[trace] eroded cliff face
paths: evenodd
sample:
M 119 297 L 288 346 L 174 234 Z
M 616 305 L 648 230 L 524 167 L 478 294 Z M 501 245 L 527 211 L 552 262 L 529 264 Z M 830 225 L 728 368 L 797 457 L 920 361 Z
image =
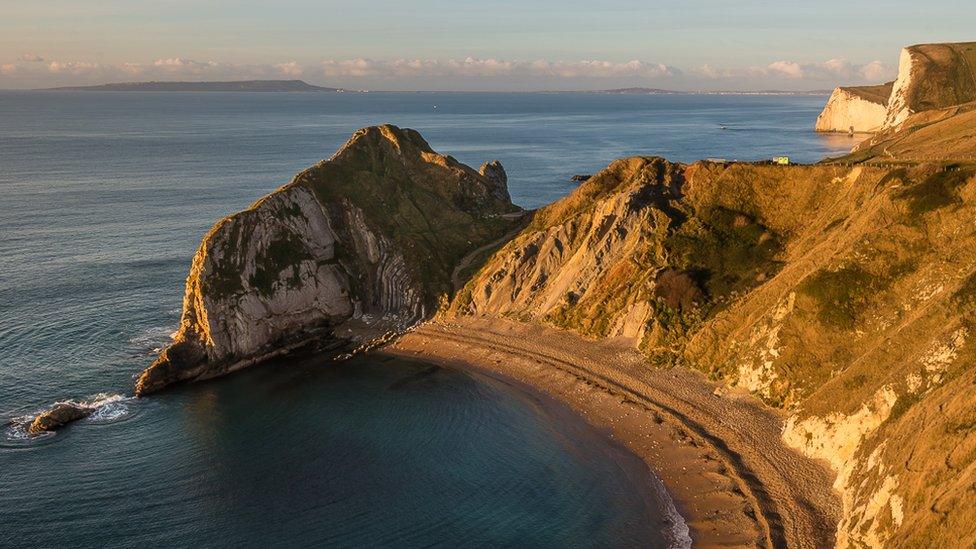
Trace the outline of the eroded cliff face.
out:
M 838 546 L 967 546 L 976 542 L 972 529 L 976 452 L 976 352 L 970 342 L 976 298 L 976 168 L 921 165 L 897 168 L 863 165 L 786 166 L 700 163 L 686 167 L 656 158 L 632 158 L 613 163 L 566 198 L 539 211 L 530 226 L 489 259 L 452 303 L 450 314 L 501 315 L 563 327 L 593 337 L 624 337 L 648 356 L 648 368 L 676 365 L 700 370 L 713 379 L 745 388 L 768 404 L 790 413 L 783 435 L 786 443 L 828 463 L 838 473 L 836 487 L 842 495 L 844 512 L 837 534 Z
M 897 79 L 893 82 L 875 86 L 839 87 L 835 89 L 816 122 L 816 131 L 863 132 L 872 133 L 886 131 L 900 130 L 912 116 L 923 112 L 940 110 L 976 101 L 976 42 L 923 44 L 904 48 L 900 53 Z
M 479 173 L 447 156 L 438 155 L 415 131 L 385 126 L 360 130 L 335 156 L 299 174 L 294 180 L 245 210 L 221 220 L 205 236 L 193 260 L 186 285 L 181 325 L 172 345 L 140 376 L 135 391 L 142 396 L 176 382 L 219 376 L 315 341 L 319 346 L 336 347 L 347 342 L 364 343 L 384 333 L 400 331 L 432 313 L 450 288 L 451 269 L 467 252 L 502 235 L 510 223 L 501 215 L 518 210 L 510 203 L 504 170 L 498 162 L 488 163 Z
M 882 127 L 887 116 L 887 102 L 894 82 L 876 86 L 852 87 L 838 87 L 832 93 L 825 107 L 817 119 L 814 130 L 821 132 L 847 132 L 870 133 L 879 131 Z
M 976 48 L 976 42 L 960 43 L 922 44 L 904 48 L 900 53 L 898 77 L 895 82 L 888 103 L 888 111 L 884 124 L 884 129 L 899 127 L 912 114 L 929 110 L 940 109 L 969 102 L 976 101 Z

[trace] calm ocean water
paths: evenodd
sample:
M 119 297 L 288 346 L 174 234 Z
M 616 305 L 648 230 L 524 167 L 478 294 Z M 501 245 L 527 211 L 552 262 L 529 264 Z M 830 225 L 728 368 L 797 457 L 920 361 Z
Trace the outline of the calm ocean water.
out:
M 212 223 L 288 181 L 299 170 L 333 153 L 358 127 L 387 122 L 418 129 L 436 149 L 473 165 L 499 158 L 507 168 L 514 201 L 534 208 L 568 193 L 572 174 L 595 172 L 617 156 L 654 154 L 685 162 L 705 157 L 751 160 L 786 154 L 804 162 L 849 150 L 851 141 L 815 135 L 810 128 L 826 97 L 732 96 L 622 96 L 579 94 L 208 94 L 0 93 L 0 419 L 16 418 L 60 399 L 129 394 L 135 373 L 149 363 L 177 324 L 185 274 L 199 240 Z M 27 443 L 9 429 L 0 440 L 0 545 L 131 545 L 155 541 L 171 545 L 389 545 L 426 545 L 435 541 L 552 546 L 633 544 L 660 540 L 659 503 L 633 497 L 633 472 L 571 420 L 555 419 L 515 388 L 445 369 L 404 384 L 423 367 L 370 360 L 353 366 L 281 365 L 135 402 L 113 398 L 98 415 L 51 437 Z

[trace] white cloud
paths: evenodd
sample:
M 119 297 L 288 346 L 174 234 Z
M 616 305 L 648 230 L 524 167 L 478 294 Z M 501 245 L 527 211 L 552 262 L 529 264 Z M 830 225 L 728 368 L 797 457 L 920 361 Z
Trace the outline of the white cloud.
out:
M 707 64 L 692 71 L 693 74 L 709 79 L 781 79 L 835 82 L 837 84 L 867 82 L 880 82 L 893 79 L 896 75 L 896 70 L 891 66 L 878 60 L 863 64 L 856 64 L 844 59 L 832 59 L 819 63 L 804 63 L 787 60 L 780 60 L 763 67 L 730 68 L 720 69 Z
M 152 65 L 156 73 L 160 73 L 168 77 L 180 78 L 185 77 L 201 77 L 219 72 L 222 65 L 214 61 L 197 61 L 180 57 L 175 58 L 156 59 Z
M 137 63 L 124 63 L 118 67 L 122 72 L 129 75 L 136 76 L 143 74 L 147 68 L 143 64 Z
M 348 87 L 376 86 L 381 88 L 446 89 L 520 88 L 583 89 L 591 87 L 641 86 L 688 88 L 751 89 L 782 86 L 795 88 L 881 82 L 895 77 L 895 69 L 879 60 L 857 65 L 841 58 L 815 63 L 780 60 L 765 66 L 726 68 L 705 65 L 687 72 L 666 64 L 642 60 L 612 61 L 595 59 L 571 61 L 535 60 L 510 60 L 494 58 L 408 59 L 379 60 L 360 58 L 301 63 L 293 60 L 266 64 L 242 64 L 177 57 L 160 58 L 152 61 L 110 64 L 81 60 L 44 60 L 35 54 L 24 54 L 16 61 L 0 65 L 0 87 L 39 87 L 141 80 L 222 80 L 306 78 L 316 83 Z
M 782 75 L 791 78 L 803 78 L 805 74 L 804 70 L 799 63 L 787 61 L 779 61 L 772 63 L 767 67 L 770 72 L 775 75 Z
M 400 59 L 387 61 L 361 58 L 346 60 L 326 60 L 321 63 L 322 74 L 327 77 L 371 77 L 390 78 L 410 76 L 449 77 L 487 77 L 510 76 L 561 78 L 598 78 L 627 77 L 658 78 L 672 76 L 681 72 L 664 64 L 634 60 L 626 62 L 615 62 L 599 60 L 585 60 L 572 62 L 540 60 L 533 61 L 486 59 L 468 57 L 463 59 L 434 60 L 428 59 Z
M 47 64 L 48 70 L 53 73 L 65 73 L 75 75 L 82 75 L 96 71 L 101 68 L 99 64 L 87 62 L 61 61 L 52 61 Z
M 274 64 L 274 67 L 283 75 L 291 77 L 298 77 L 303 75 L 304 71 L 302 67 L 295 61 L 291 61 L 291 62 Z
M 860 68 L 860 76 L 867 80 L 876 81 L 891 80 L 896 76 L 896 72 L 893 67 L 879 60 L 875 60 L 867 64 Z

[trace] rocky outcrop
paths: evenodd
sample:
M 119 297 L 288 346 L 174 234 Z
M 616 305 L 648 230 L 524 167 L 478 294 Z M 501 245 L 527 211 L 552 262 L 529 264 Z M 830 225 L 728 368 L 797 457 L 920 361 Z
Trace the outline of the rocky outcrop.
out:
M 73 422 L 92 417 L 100 421 L 110 421 L 123 416 L 127 413 L 126 402 L 128 398 L 118 394 L 100 393 L 84 400 L 66 400 L 55 403 L 49 407 L 33 414 L 16 418 L 9 422 L 15 433 L 22 433 L 29 437 L 34 437 L 55 431 Z
M 831 95 L 825 107 L 817 119 L 814 129 L 819 132 L 846 132 L 871 133 L 879 131 L 883 126 L 887 113 L 887 102 L 894 82 L 890 82 L 879 86 L 841 87 L 836 88 Z
M 55 430 L 69 423 L 83 419 L 93 413 L 94 409 L 79 403 L 69 401 L 57 403 L 50 408 L 37 415 L 30 423 L 26 430 L 29 435 L 34 436 L 47 432 Z
M 499 161 L 494 160 L 483 163 L 479 170 L 479 174 L 492 184 L 489 187 L 489 192 L 494 199 L 505 203 L 511 203 L 511 198 L 507 189 L 507 174 Z
M 838 546 L 968 546 L 976 542 L 969 524 L 976 518 L 971 489 L 976 463 L 976 391 L 972 391 L 976 349 L 969 341 L 976 298 L 976 227 L 976 167 L 906 164 L 900 167 L 841 163 L 799 167 L 732 163 L 674 164 L 659 158 L 640 157 L 617 161 L 559 201 L 538 211 L 528 227 L 486 261 L 451 304 L 450 315 L 503 316 L 565 328 L 589 336 L 628 341 L 648 358 L 648 367 L 686 366 L 751 394 L 790 415 L 782 437 L 792 446 L 831 465 L 837 474 L 836 489 L 842 494 L 843 514 L 837 533 Z
M 480 173 L 432 150 L 417 132 L 389 126 L 362 129 L 333 157 L 297 175 L 293 181 L 241 212 L 219 221 L 204 238 L 192 262 L 186 285 L 181 323 L 173 342 L 137 380 L 136 394 L 148 394 L 176 382 L 215 377 L 312 343 L 332 349 L 351 340 L 360 344 L 383 333 L 401 330 L 434 312 L 441 297 L 450 292 L 452 267 L 469 251 L 504 234 L 510 222 L 502 215 L 517 210 L 510 202 L 504 169 L 498 162 L 485 164 Z

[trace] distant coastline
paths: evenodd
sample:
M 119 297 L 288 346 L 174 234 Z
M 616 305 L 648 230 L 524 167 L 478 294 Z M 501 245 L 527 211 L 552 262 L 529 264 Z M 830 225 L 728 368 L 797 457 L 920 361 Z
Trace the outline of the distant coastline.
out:
M 831 90 L 788 91 L 784 90 L 675 90 L 641 87 L 634 87 L 594 90 L 560 90 L 484 91 L 470 90 L 462 91 L 440 90 L 357 90 L 313 85 L 301 80 L 246 80 L 242 81 L 166 81 L 122 82 L 80 86 L 67 86 L 37 89 L 32 91 L 134 92 L 318 92 L 341 93 L 470 93 L 577 94 L 634 95 L 733 95 L 782 96 L 830 96 Z
M 246 80 L 242 81 L 158 81 L 109 83 L 100 85 L 47 88 L 42 91 L 142 91 L 165 92 L 322 92 L 340 93 L 348 91 L 340 88 L 322 87 L 309 84 L 301 80 Z
M 690 91 L 680 91 L 654 88 L 634 87 L 622 88 L 590 91 L 584 93 L 590 93 L 620 95 L 775 95 L 798 96 L 812 96 L 829 95 L 832 90 L 816 90 L 798 91 L 776 90 L 763 90 L 751 91 L 729 90 L 705 91 L 706 90 Z

